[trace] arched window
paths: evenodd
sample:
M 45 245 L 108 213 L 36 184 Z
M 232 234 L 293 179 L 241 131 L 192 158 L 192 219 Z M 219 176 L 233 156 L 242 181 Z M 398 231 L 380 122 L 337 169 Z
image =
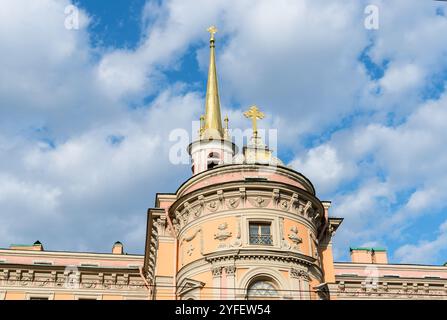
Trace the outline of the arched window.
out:
M 279 295 L 275 285 L 274 286 L 273 282 L 268 279 L 264 278 L 260 279 L 258 279 L 254 281 L 248 286 L 247 291 L 247 298 L 251 300 L 254 299 L 275 299 L 279 298 Z
M 220 157 L 219 153 L 215 152 L 210 152 L 208 157 L 210 158 L 214 158 L 219 159 Z

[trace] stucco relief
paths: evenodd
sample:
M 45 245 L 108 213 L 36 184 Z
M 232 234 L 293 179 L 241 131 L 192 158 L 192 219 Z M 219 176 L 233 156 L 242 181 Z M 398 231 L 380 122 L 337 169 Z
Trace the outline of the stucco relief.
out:
M 221 277 L 222 273 L 222 267 L 220 266 L 218 267 L 213 267 L 211 270 L 213 278 L 214 277 Z
M 302 269 L 292 268 L 290 271 L 290 276 L 293 278 L 304 279 L 302 280 L 310 281 L 311 278 L 310 277 L 307 271 L 306 271 Z
M 216 212 L 218 210 L 219 206 L 218 202 L 214 200 L 210 201 L 207 205 L 207 209 L 212 212 Z
M 262 208 L 264 208 L 268 206 L 270 202 L 270 199 L 261 196 L 257 196 L 255 197 L 248 197 L 248 200 L 251 205 L 255 207 Z
M 293 243 L 294 244 L 292 248 L 294 250 L 300 250 L 299 245 L 301 242 L 302 244 L 302 239 L 298 234 L 298 227 L 294 225 L 290 228 L 290 232 L 288 235 L 288 237 Z
M 225 273 L 226 271 L 227 276 L 234 276 L 236 271 L 236 267 L 233 265 L 229 266 L 225 266 L 224 269 L 225 267 Z
M 226 245 L 225 241 L 232 236 L 232 232 L 231 232 L 227 230 L 228 226 L 229 225 L 225 222 L 218 225 L 218 229 L 217 233 L 214 234 L 214 239 L 219 241 L 218 249 L 227 248 L 227 243 Z
M 227 204 L 227 208 L 231 209 L 235 209 L 238 208 L 238 207 L 240 203 L 240 198 L 230 198 L 229 200 L 228 198 Z
M 204 247 L 203 233 L 202 228 L 197 228 L 191 235 L 187 236 L 184 237 L 181 241 L 182 246 L 181 263 L 183 266 L 184 262 L 184 257 L 185 253 L 190 257 L 196 249 L 192 242 L 196 237 L 199 233 L 200 235 L 199 243 L 200 249 L 199 251 L 201 255 L 203 255 Z M 185 242 L 189 244 L 187 246 L 183 245 Z

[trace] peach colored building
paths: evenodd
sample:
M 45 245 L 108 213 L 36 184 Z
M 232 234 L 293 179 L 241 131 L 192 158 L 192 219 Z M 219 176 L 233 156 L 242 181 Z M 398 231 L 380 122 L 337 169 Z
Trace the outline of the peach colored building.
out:
M 147 210 L 147 229 L 144 255 L 125 255 L 122 243 L 115 243 L 111 253 L 93 253 L 45 251 L 39 241 L 30 246 L 13 246 L 0 250 L 0 299 L 276 299 L 397 299 L 420 298 L 447 299 L 447 267 L 388 264 L 386 250 L 379 248 L 351 248 L 352 262 L 334 262 L 332 251 L 332 238 L 344 219 L 329 216 L 331 202 L 318 199 L 313 185 L 304 175 L 284 165 L 264 143 L 257 129 L 257 121 L 265 116 L 256 106 L 252 106 L 244 115 L 252 120 L 252 135 L 239 154 L 232 138 L 227 118 L 222 122 L 215 59 L 215 28 L 211 27 L 210 59 L 205 108 L 197 140 L 187 147 L 191 158 L 192 177 L 186 181 L 173 193 L 156 195 L 155 207 Z

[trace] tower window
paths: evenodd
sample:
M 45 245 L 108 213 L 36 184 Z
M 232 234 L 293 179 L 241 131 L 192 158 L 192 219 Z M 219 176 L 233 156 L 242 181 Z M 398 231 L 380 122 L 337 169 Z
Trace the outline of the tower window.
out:
M 220 157 L 219 153 L 215 152 L 210 152 L 208 155 L 207 165 L 207 169 L 212 169 L 217 166 L 220 162 Z
M 251 222 L 253 223 L 249 223 L 249 243 L 253 245 L 271 245 L 273 244 L 271 231 L 271 225 L 270 223 L 260 222 Z
M 219 161 L 217 160 L 209 160 L 207 165 L 207 169 L 212 169 L 218 165 L 219 163 Z

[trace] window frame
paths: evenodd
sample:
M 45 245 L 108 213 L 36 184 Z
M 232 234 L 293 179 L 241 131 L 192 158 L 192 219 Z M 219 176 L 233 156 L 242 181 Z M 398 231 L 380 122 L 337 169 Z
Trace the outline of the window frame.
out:
M 281 293 L 280 292 L 280 288 L 274 279 L 271 278 L 263 275 L 263 276 L 256 277 L 249 282 L 246 288 L 246 292 L 245 297 L 246 300 L 278 300 L 282 299 Z M 253 286 L 261 282 L 269 283 L 275 292 L 275 295 L 254 295 L 250 296 L 249 292 Z
M 29 292 L 27 293 L 26 294 L 26 300 L 54 300 L 54 293 L 49 293 L 33 292 Z
M 266 215 L 262 215 L 258 213 L 259 214 L 253 215 L 249 215 L 242 218 L 243 224 L 243 230 L 246 230 L 243 234 L 243 241 L 244 245 L 253 248 L 273 248 L 271 247 L 277 248 L 279 243 L 277 230 L 278 226 L 277 219 L 274 217 L 267 217 Z M 253 223 L 266 224 L 270 224 L 271 244 L 250 244 L 250 224 Z
M 258 221 L 254 220 L 256 221 L 249 221 L 248 223 L 248 227 L 249 231 L 248 234 L 248 242 L 250 245 L 273 246 L 273 239 L 272 224 L 269 220 L 269 222 L 263 221 Z M 259 240 L 260 243 L 253 243 L 252 240 L 252 227 L 256 226 L 257 231 L 256 235 Z M 270 238 L 270 243 L 264 243 L 262 239 L 263 236 L 269 236 Z M 262 231 L 263 227 L 266 227 L 267 225 L 269 233 L 267 234 L 263 234 Z

